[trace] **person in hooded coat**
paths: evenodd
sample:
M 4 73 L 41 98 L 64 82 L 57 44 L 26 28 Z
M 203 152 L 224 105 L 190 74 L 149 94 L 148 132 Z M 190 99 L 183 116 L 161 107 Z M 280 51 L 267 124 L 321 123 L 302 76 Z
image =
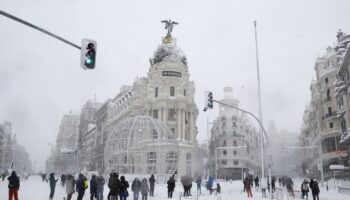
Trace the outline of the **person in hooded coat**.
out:
M 110 176 L 108 183 L 108 186 L 110 190 L 108 195 L 107 199 L 110 200 L 112 196 L 116 199 L 118 198 L 118 195 L 120 191 L 120 182 L 118 178 L 118 174 L 116 173 L 111 173 Z
M 127 190 L 129 187 L 129 183 L 126 181 L 124 176 L 121 176 L 120 181 L 120 190 L 119 197 L 120 195 L 120 200 L 126 200 L 129 195 Z
M 148 185 L 147 179 L 145 178 L 142 180 L 141 187 L 142 200 L 147 200 L 148 193 L 150 190 L 150 189 Z
M 155 178 L 153 173 L 149 179 L 150 189 L 150 196 L 154 196 L 154 192 Z
M 103 176 L 102 175 L 98 177 L 96 183 L 97 181 L 97 200 L 103 200 L 103 195 L 105 180 Z
M 94 197 L 97 198 L 97 182 L 96 175 L 92 175 L 92 177 L 90 181 L 90 200 L 93 200 Z
M 71 200 L 73 193 L 74 195 L 75 189 L 74 191 L 75 181 L 73 176 L 69 174 L 68 176 L 67 174 L 66 182 L 66 186 L 67 200 Z
M 59 179 L 55 179 L 54 174 L 55 173 L 51 173 L 49 179 L 50 188 L 50 192 L 49 199 L 52 200 L 54 196 L 56 184 L 58 180 Z
M 304 198 L 305 195 L 307 200 L 308 198 L 309 186 L 308 188 L 309 182 L 306 180 L 305 179 L 301 185 L 301 194 L 302 192 L 301 196 L 303 200 Z
M 87 180 L 85 176 L 83 174 L 79 174 L 79 177 L 76 184 L 76 190 L 78 193 L 78 195 L 77 200 L 82 200 L 85 193 L 85 191 L 87 188 L 87 187 L 85 183 L 86 179 Z
M 174 192 L 175 184 L 175 180 L 173 175 L 172 178 L 171 176 L 167 182 L 168 196 L 168 198 L 172 198 L 173 192 Z
M 134 200 L 138 200 L 140 189 L 141 191 L 141 181 L 136 177 L 132 183 L 131 189 L 133 192 L 134 196 Z
M 9 193 L 9 200 L 12 200 L 14 196 L 14 198 L 16 200 L 18 200 L 18 191 L 20 186 L 20 182 L 19 178 L 14 170 L 13 172 L 12 170 L 11 176 L 8 177 L 9 185 L 8 183 Z
M 320 190 L 318 184 L 318 183 L 315 179 L 311 179 L 310 184 L 309 182 L 309 186 L 312 192 L 313 198 L 313 200 L 319 200 L 319 196 Z

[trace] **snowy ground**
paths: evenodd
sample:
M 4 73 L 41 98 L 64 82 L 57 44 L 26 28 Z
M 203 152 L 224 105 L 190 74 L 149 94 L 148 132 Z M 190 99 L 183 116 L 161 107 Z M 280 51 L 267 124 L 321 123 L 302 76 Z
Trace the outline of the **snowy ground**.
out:
M 19 200 L 48 200 L 49 192 L 49 184 L 45 182 L 42 182 L 40 176 L 31 177 L 25 181 L 21 181 L 21 186 L 19 192 Z M 224 182 L 220 184 L 222 188 L 222 195 L 209 195 L 209 193 L 202 188 L 203 192 L 198 199 L 203 200 L 244 200 L 248 199 L 246 193 L 242 193 L 242 185 L 241 181 L 234 181 L 236 182 L 228 183 Z M 335 190 L 325 191 L 321 187 L 320 200 L 350 200 L 350 195 L 340 194 Z M 166 184 L 156 184 L 155 189 L 155 197 L 149 197 L 148 200 L 163 200 L 167 199 Z M 7 181 L 4 182 L 0 181 L 0 200 L 8 200 L 8 196 Z M 57 185 L 54 200 L 62 200 L 66 196 L 65 189 L 58 185 Z M 177 182 L 173 199 L 180 200 L 180 193 L 182 192 L 182 188 L 179 182 Z M 263 199 L 260 192 L 253 190 L 253 199 Z M 293 199 L 291 198 L 287 198 L 286 192 L 284 191 L 276 199 L 282 200 Z M 193 197 L 188 199 L 196 199 L 196 189 L 195 185 L 192 189 Z M 85 192 L 84 200 L 89 200 L 89 189 Z M 107 196 L 108 190 L 107 186 L 105 185 L 105 197 Z M 76 200 L 77 194 L 75 193 L 72 199 Z M 299 184 L 296 180 L 296 189 L 299 188 Z M 130 196 L 132 196 L 132 194 L 129 189 Z M 130 197 L 128 199 L 132 200 L 132 198 Z M 298 197 L 294 199 L 301 199 Z

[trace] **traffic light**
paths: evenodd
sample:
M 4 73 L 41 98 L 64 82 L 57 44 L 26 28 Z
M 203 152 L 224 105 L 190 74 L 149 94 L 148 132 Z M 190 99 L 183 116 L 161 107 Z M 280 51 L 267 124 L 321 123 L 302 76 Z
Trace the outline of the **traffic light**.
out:
M 83 69 L 93 69 L 95 68 L 96 58 L 96 53 L 97 45 L 96 41 L 88 39 L 84 39 L 82 40 L 81 51 L 81 62 L 80 64 Z
M 205 104 L 204 111 L 206 111 L 208 109 L 213 109 L 213 93 L 208 91 L 206 91 L 205 94 Z

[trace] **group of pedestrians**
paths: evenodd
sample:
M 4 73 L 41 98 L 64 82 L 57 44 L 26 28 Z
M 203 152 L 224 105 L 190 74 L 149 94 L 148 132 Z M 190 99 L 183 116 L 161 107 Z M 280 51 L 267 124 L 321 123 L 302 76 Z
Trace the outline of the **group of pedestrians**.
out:
M 301 187 L 301 196 L 303 200 L 306 196 L 306 199 L 308 199 L 309 188 L 311 189 L 312 197 L 313 195 L 313 200 L 319 200 L 319 195 L 320 191 L 317 180 L 315 179 L 311 179 L 310 182 L 306 179 L 302 182 Z

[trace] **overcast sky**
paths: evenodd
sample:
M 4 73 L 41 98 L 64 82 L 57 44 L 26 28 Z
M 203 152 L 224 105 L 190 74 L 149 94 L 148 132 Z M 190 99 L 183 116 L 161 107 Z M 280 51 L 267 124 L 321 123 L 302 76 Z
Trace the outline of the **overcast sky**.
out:
M 316 56 L 324 54 L 326 47 L 335 43 L 337 30 L 341 28 L 346 32 L 350 32 L 349 13 L 350 2 L 346 0 L 270 1 L 236 1 L 230 0 L 226 1 L 150 0 L 145 1 L 119 0 L 0 0 L 0 9 L 57 34 L 79 45 L 82 38 L 92 38 L 98 42 L 96 70 L 84 71 L 79 67 L 80 51 L 37 31 L 4 17 L 0 17 L 0 122 L 6 120 L 12 122 L 14 132 L 17 136 L 19 142 L 25 146 L 32 160 L 36 160 L 44 168 L 44 163 L 49 154 L 49 143 L 55 143 L 61 117 L 71 109 L 78 114 L 84 103 L 96 95 L 98 101 L 104 102 L 108 97 L 112 98 L 118 93 L 121 86 L 132 84 L 136 77 L 146 76 L 149 66 L 149 59 L 165 34 L 164 27 L 160 20 L 171 19 L 180 23 L 174 28 L 173 35 L 187 57 L 191 79 L 195 82 L 196 90 L 195 100 L 200 111 L 197 123 L 199 131 L 198 141 L 206 139 L 206 117 L 213 121 L 219 110 L 202 113 L 204 90 L 214 91 L 214 98 L 219 99 L 223 96 L 223 86 L 234 86 L 234 96 L 240 99 L 241 107 L 258 114 L 254 32 L 253 21 L 258 20 L 258 34 L 264 123 L 274 119 L 278 128 L 298 132 L 302 121 L 303 112 L 310 99 L 309 83 L 315 75 L 314 68 Z

